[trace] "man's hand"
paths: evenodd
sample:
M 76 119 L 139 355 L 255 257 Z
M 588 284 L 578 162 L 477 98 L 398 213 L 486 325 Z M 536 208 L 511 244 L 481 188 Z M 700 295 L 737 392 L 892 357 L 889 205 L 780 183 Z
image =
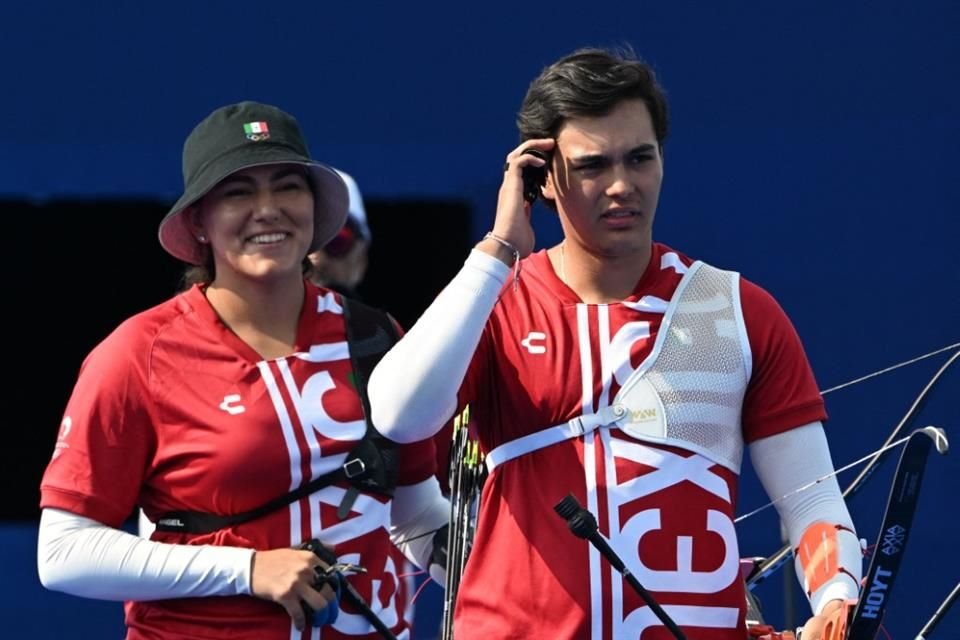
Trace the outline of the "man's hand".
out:
M 814 616 L 803 626 L 801 634 L 802 640 L 844 640 L 850 611 L 856 600 L 845 601 L 837 599 L 830 601 L 825 605 L 820 614 Z
M 522 172 L 525 166 L 544 166 L 545 161 L 533 155 L 523 153 L 528 149 L 535 149 L 549 153 L 555 145 L 555 140 L 547 138 L 527 140 L 507 154 L 503 181 L 500 188 L 496 215 L 492 233 L 515 247 L 521 260 L 533 251 L 535 241 L 533 229 L 529 219 L 530 205 L 523 197 L 523 187 Z M 494 240 L 486 239 L 477 244 L 477 248 L 502 260 L 512 267 L 513 256 Z

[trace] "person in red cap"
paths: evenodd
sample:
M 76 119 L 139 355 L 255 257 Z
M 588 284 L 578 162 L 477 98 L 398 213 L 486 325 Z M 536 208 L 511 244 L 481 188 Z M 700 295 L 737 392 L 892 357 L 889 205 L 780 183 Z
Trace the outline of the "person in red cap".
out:
M 160 224 L 159 240 L 166 251 L 189 265 L 193 286 L 168 301 L 126 320 L 86 357 L 65 411 L 54 452 L 42 481 L 38 558 L 39 579 L 48 588 L 90 598 L 126 600 L 127 639 L 164 638 L 284 639 L 316 637 L 320 625 L 325 639 L 378 637 L 372 625 L 401 636 L 408 629 L 391 548 L 395 541 L 418 566 L 428 567 L 436 534 L 449 517 L 436 480 L 432 442 L 395 446 L 375 434 L 365 408 L 365 378 L 396 329 L 390 318 L 307 281 L 307 255 L 331 241 L 347 219 L 349 192 L 339 173 L 311 159 L 296 119 L 275 107 L 246 101 L 215 110 L 187 138 L 183 151 L 184 193 Z M 138 505 L 157 528 L 149 541 L 121 530 L 121 526 Z
M 308 255 L 312 267 L 309 276 L 313 284 L 335 290 L 343 295 L 358 298 L 357 289 L 365 277 L 368 265 L 368 251 L 371 239 L 363 198 L 356 181 L 347 173 L 337 170 L 347 187 L 349 195 L 349 203 L 347 220 L 336 236 L 320 249 Z

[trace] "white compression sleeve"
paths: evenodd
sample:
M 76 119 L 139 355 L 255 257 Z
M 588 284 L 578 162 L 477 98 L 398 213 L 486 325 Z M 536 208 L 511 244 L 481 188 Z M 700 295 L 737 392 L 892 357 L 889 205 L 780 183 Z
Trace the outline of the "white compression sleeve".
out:
M 249 594 L 250 586 L 252 549 L 232 547 L 198 546 L 154 542 L 63 510 L 47 508 L 42 511 L 38 540 L 38 570 L 41 582 L 46 588 L 84 597 L 111 600 L 150 600 L 185 597 L 220 596 Z
M 751 461 L 759 479 L 771 500 L 775 500 L 819 478 L 832 473 L 834 469 L 823 427 L 820 422 L 815 422 L 759 440 L 749 445 Z M 824 522 L 841 525 L 853 531 L 854 527 L 835 476 L 820 482 L 808 489 L 786 497 L 775 505 L 788 534 L 790 544 L 795 549 L 807 527 L 816 522 Z M 840 572 L 810 596 L 811 609 L 817 614 L 828 601 L 835 599 L 857 598 L 862 571 L 862 553 L 856 534 L 840 530 L 837 537 L 839 565 L 848 570 L 854 577 Z M 795 559 L 795 567 L 802 586 L 803 569 Z
M 456 408 L 456 394 L 463 380 L 488 318 L 497 301 L 499 293 L 511 270 L 498 259 L 474 249 L 460 271 L 434 301 L 410 330 L 381 360 L 371 376 L 368 387 L 373 422 L 382 434 L 396 442 L 407 443 L 426 439 L 437 433 Z
M 450 509 L 449 502 L 441 494 L 439 483 L 434 476 L 418 484 L 396 487 L 391 508 L 391 539 L 410 561 L 423 569 L 429 569 L 430 561 L 433 550 L 434 533 L 449 522 Z

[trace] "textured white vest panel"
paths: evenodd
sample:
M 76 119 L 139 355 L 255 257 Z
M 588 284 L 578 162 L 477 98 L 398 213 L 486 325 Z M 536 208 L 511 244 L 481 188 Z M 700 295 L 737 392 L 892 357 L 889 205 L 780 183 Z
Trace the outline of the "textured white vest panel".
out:
M 613 404 L 627 408 L 628 419 L 618 422 L 619 428 L 637 439 L 675 445 L 699 453 L 739 474 L 744 446 L 741 424 L 742 403 L 751 374 L 752 362 L 739 296 L 739 274 L 714 268 L 697 261 L 688 269 L 666 311 L 652 352 L 622 387 Z

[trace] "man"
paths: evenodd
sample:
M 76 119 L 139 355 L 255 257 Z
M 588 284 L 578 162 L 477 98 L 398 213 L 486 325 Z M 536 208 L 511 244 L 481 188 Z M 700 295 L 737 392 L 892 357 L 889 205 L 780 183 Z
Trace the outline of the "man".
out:
M 572 538 L 552 507 L 569 492 L 598 517 L 601 533 L 687 636 L 704 640 L 742 640 L 745 636 L 745 599 L 733 519 L 742 452 L 746 444 L 765 490 L 775 499 L 833 469 L 822 425 L 826 413 L 802 346 L 788 318 L 769 294 L 735 274 L 704 265 L 652 240 L 652 230 L 663 174 L 663 147 L 668 127 L 666 101 L 650 67 L 628 55 L 586 48 L 547 67 L 530 86 L 517 120 L 523 142 L 508 155 L 493 231 L 477 244 L 461 271 L 373 373 L 370 390 L 374 422 L 385 435 L 401 442 L 417 441 L 439 430 L 456 410 L 467 404 L 490 474 L 483 491 L 473 549 L 459 589 L 454 629 L 457 640 L 486 637 L 667 638 L 672 636 L 635 592 L 586 544 Z M 796 569 L 816 615 L 804 626 L 804 640 L 819 638 L 826 619 L 857 593 L 861 571 L 859 542 L 835 480 L 776 503 L 797 552 Z M 560 244 L 533 254 L 534 235 L 523 193 L 523 168 L 548 168 L 541 195 L 558 214 L 565 236 Z M 547 153 L 547 162 L 525 152 Z
M 359 187 L 354 179 L 343 171 L 336 170 L 347 185 L 349 196 L 349 205 L 347 221 L 335 237 L 324 247 L 307 255 L 313 267 L 309 275 L 314 284 L 331 289 L 353 298 L 357 298 L 356 289 L 361 283 L 366 273 L 368 262 L 368 250 L 371 239 L 370 229 L 367 223 L 365 207 Z

